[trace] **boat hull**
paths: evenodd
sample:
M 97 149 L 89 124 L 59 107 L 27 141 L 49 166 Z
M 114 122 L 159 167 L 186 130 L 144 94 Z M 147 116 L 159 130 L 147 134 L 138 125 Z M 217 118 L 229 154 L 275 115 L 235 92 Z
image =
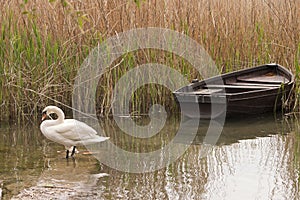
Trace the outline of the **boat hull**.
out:
M 173 92 L 183 114 L 191 118 L 201 118 L 208 119 L 217 118 L 224 115 L 228 116 L 245 115 L 252 115 L 275 111 L 282 108 L 283 103 L 287 101 L 293 87 L 294 81 L 294 76 L 287 70 L 281 66 L 276 64 L 268 64 L 234 72 L 233 72 L 190 84 Z M 220 85 L 220 80 L 224 83 Z

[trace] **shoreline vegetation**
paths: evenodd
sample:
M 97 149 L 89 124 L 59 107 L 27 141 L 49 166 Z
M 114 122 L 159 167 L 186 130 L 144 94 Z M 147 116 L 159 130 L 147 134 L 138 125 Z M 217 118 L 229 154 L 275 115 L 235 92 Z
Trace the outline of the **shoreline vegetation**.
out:
M 167 28 L 185 34 L 198 42 L 205 49 L 215 62 L 221 73 L 262 64 L 276 62 L 290 69 L 295 75 L 296 82 L 294 100 L 288 107 L 295 112 L 299 112 L 300 38 L 300 11 L 298 7 L 298 0 L 281 0 L 277 1 L 265 0 L 242 0 L 238 3 L 230 0 L 192 0 L 188 1 L 172 0 L 159 1 L 155 0 L 119 0 L 103 1 L 43 0 L 39 1 L 27 0 L 19 0 L 7 1 L 1 0 L 0 15 L 0 121 L 8 121 L 39 120 L 41 108 L 51 104 L 57 105 L 66 111 L 71 113 L 72 95 L 73 85 L 77 71 L 91 50 L 104 40 L 118 33 L 136 28 L 155 27 Z M 151 49 L 141 51 L 129 52 L 110 66 L 99 82 L 97 92 L 97 109 L 99 116 L 108 116 L 111 112 L 111 107 L 113 88 L 115 84 L 121 76 L 138 65 L 148 63 L 160 63 L 174 68 L 191 80 L 196 77 L 201 78 L 189 64 L 179 57 L 170 53 Z M 131 112 L 138 114 L 147 113 L 151 104 L 163 104 L 168 112 L 176 112 L 177 107 L 170 91 L 158 85 L 150 84 L 139 89 L 132 95 Z

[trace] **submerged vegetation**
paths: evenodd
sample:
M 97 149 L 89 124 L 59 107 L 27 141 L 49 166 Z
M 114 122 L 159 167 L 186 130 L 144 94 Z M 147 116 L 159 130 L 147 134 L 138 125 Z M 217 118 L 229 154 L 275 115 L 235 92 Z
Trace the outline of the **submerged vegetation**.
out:
M 226 0 L 193 0 L 189 1 L 171 0 L 158 1 L 154 0 L 145 1 L 141 0 L 101 1 L 46 0 L 36 1 L 30 0 L 16 1 L 7 1 L 1 0 L 0 19 L 0 120 L 32 118 L 37 115 L 44 106 L 50 104 L 58 104 L 62 107 L 71 106 L 73 85 L 76 74 L 84 59 L 95 46 L 111 36 L 134 28 L 149 27 L 159 27 L 171 29 L 185 34 L 192 38 L 204 47 L 214 60 L 222 73 L 234 70 L 241 67 L 247 67 L 265 63 L 276 62 L 288 68 L 295 73 L 297 84 L 295 88 L 295 101 L 291 106 L 295 111 L 299 111 L 300 41 L 300 11 L 298 7 L 298 0 L 281 0 L 277 1 L 265 0 L 244 0 L 237 2 Z M 130 52 L 115 62 L 104 75 L 99 83 L 97 102 L 100 115 L 108 115 L 111 111 L 111 107 L 113 87 L 117 80 L 129 70 L 140 64 L 154 62 L 161 63 L 174 68 L 187 76 L 190 80 L 198 76 L 190 65 L 179 57 L 166 52 L 151 50 Z M 174 111 L 176 107 L 169 91 L 158 85 L 148 85 L 135 92 L 132 96 L 131 108 L 133 112 L 144 113 L 149 109 L 149 104 L 160 103 L 165 105 L 167 110 Z

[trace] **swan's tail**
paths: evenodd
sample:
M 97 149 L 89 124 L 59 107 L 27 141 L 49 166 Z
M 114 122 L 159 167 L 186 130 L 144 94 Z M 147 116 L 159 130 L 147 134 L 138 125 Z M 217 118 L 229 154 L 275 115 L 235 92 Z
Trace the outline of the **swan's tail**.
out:
M 103 142 L 109 139 L 109 137 L 105 137 L 99 136 L 100 137 L 90 139 L 84 140 L 79 143 L 82 145 L 88 145 L 98 143 Z

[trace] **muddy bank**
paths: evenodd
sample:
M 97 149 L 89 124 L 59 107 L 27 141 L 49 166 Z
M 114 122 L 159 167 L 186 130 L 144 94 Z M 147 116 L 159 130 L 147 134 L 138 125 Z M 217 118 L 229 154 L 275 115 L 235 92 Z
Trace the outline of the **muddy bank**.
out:
M 87 190 L 63 187 L 51 187 L 35 186 L 28 189 L 25 189 L 20 193 L 12 198 L 14 200 L 28 200 L 37 199 L 42 200 L 57 199 L 61 200 L 62 199 L 103 199 L 101 193 L 102 192 L 94 191 L 87 191 Z
M 94 174 L 89 176 L 82 180 L 78 181 L 71 182 L 63 180 L 53 179 L 49 180 L 43 179 L 39 181 L 37 185 L 26 189 L 22 190 L 19 194 L 12 197 L 13 200 L 20 200 L 18 199 L 26 200 L 39 199 L 37 200 L 62 199 L 103 199 L 102 196 L 103 191 L 101 188 L 97 187 L 97 183 L 100 178 L 105 177 L 110 175 L 104 173 Z
M 105 177 L 109 177 L 109 174 L 100 172 L 97 168 L 97 160 L 91 156 L 82 155 L 78 153 L 76 159 L 66 160 L 62 158 L 61 152 L 56 158 L 51 158 L 45 159 L 45 167 L 36 179 L 29 185 L 21 190 L 10 198 L 9 195 L 4 195 L 3 199 L 7 198 L 16 200 L 19 199 L 26 200 L 39 199 L 37 200 L 44 199 L 46 200 L 51 199 L 102 199 L 101 197 L 104 190 L 97 184 L 101 179 L 105 179 Z

